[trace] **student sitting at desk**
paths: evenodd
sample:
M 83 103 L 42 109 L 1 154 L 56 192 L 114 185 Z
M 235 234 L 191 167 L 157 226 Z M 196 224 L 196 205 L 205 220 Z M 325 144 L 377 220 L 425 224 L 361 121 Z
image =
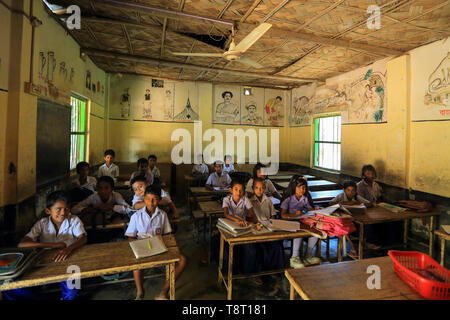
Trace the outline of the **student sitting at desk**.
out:
M 131 241 L 138 239 L 143 239 L 151 237 L 164 235 L 172 232 L 170 224 L 166 213 L 158 207 L 159 202 L 161 198 L 161 187 L 154 185 L 152 185 L 145 188 L 144 199 L 145 206 L 132 215 L 131 219 L 125 234 L 129 239 Z M 134 270 L 133 274 L 137 290 L 136 300 L 143 300 L 145 296 L 145 292 L 143 286 L 143 274 L 142 270 Z M 178 278 L 186 264 L 186 257 L 181 254 L 179 263 L 175 269 L 175 278 Z M 168 280 L 155 300 L 167 300 L 167 295 L 170 285 Z
M 148 167 L 149 172 L 153 175 L 154 183 L 161 185 L 163 184 L 161 177 L 160 170 L 156 167 L 157 161 L 157 156 L 155 155 L 150 155 L 148 158 Z
M 271 180 L 267 178 L 267 176 L 264 172 L 265 165 L 261 163 L 257 163 L 254 168 L 253 171 L 253 178 L 248 181 L 246 188 L 247 196 L 252 198 L 253 194 L 253 183 L 254 179 L 259 178 L 263 180 L 264 182 L 264 194 L 270 197 L 272 196 L 276 198 L 281 201 L 282 197 L 273 184 Z
M 101 166 L 99 168 L 98 173 L 98 177 L 107 176 L 109 176 L 114 179 L 114 182 L 116 182 L 119 175 L 119 167 L 115 164 L 113 162 L 115 157 L 115 153 L 113 149 L 109 149 L 105 151 L 104 156 L 105 163 Z
M 77 175 L 71 177 L 67 187 L 64 189 L 69 190 L 70 197 L 72 202 L 78 202 L 82 201 L 95 192 L 97 181 L 95 177 L 89 176 L 89 163 L 83 161 L 77 164 L 76 169 Z
M 215 161 L 214 164 L 214 168 L 215 172 L 211 174 L 210 175 L 207 180 L 205 185 L 206 189 L 210 190 L 214 190 L 214 187 L 222 188 L 222 189 L 226 188 L 230 185 L 231 181 L 231 180 L 230 176 L 226 173 L 222 171 L 223 167 L 221 161 Z
M 241 181 L 237 180 L 233 180 L 231 184 L 230 191 L 231 194 L 223 199 L 223 206 L 225 218 L 238 222 L 242 226 L 247 226 L 249 221 L 256 224 L 258 221 L 250 201 L 244 194 L 244 187 Z M 258 244 L 244 244 L 235 246 L 234 255 L 233 272 L 240 273 L 253 273 L 261 271 L 262 265 L 262 257 L 260 247 Z M 211 241 L 212 246 L 211 250 L 212 258 L 216 261 L 218 261 L 219 255 L 220 237 L 216 234 Z M 224 251 L 224 266 L 228 266 L 228 246 L 225 244 Z M 253 281 L 258 285 L 262 285 L 262 280 L 257 278 Z
M 133 209 L 138 210 L 142 209 L 145 205 L 144 199 L 145 189 L 149 186 L 146 180 L 145 176 L 137 176 L 131 180 L 131 186 L 135 194 L 134 195 L 132 202 Z M 161 199 L 159 203 L 159 207 L 161 207 L 165 212 L 170 214 L 173 219 L 179 219 L 179 214 L 175 206 L 168 193 L 161 189 Z
M 288 187 L 283 194 L 285 198 L 282 202 L 281 207 L 281 215 L 283 219 L 296 218 L 301 216 L 307 211 L 315 209 L 311 205 L 306 195 L 308 192 L 306 179 L 297 175 L 295 178 L 291 179 Z M 292 256 L 290 260 L 290 266 L 293 268 L 303 268 L 304 266 L 299 256 L 300 246 L 302 238 L 295 238 L 293 242 Z M 312 252 L 318 240 L 316 237 L 309 237 L 306 257 L 305 262 L 309 265 L 320 264 L 320 259 L 316 257 L 312 257 Z
M 209 172 L 209 167 L 202 161 L 204 161 L 202 153 L 197 156 L 197 164 L 194 164 L 192 171 L 192 175 L 196 180 L 198 185 L 202 186 L 205 185 L 207 178 L 208 180 Z
M 255 178 L 253 181 L 253 195 L 250 199 L 255 214 L 260 223 L 273 218 L 277 213 L 273 205 L 271 198 L 266 196 L 264 193 L 264 180 L 260 178 Z M 274 241 L 272 242 L 267 242 L 259 243 L 260 250 L 262 250 L 262 271 L 284 269 L 284 254 L 282 241 Z
M 343 184 L 343 190 L 344 192 L 340 194 L 330 201 L 329 204 L 330 206 L 339 203 L 339 204 L 348 205 L 364 204 L 367 207 L 371 207 L 372 203 L 364 198 L 357 194 L 357 186 L 355 182 L 351 180 L 346 180 Z
M 49 217 L 41 219 L 33 226 L 31 230 L 20 242 L 18 248 L 46 248 L 59 249 L 53 257 L 55 262 L 61 262 L 66 260 L 74 250 L 84 245 L 87 241 L 86 234 L 82 221 L 77 216 L 69 215 L 69 195 L 61 191 L 56 191 L 47 196 L 45 212 Z M 37 299 L 30 289 L 16 289 L 2 292 L 3 296 L 8 300 L 25 299 Z M 60 282 L 62 293 L 62 300 L 72 300 L 76 298 L 78 294 L 78 290 L 69 288 L 66 281 Z
M 229 155 L 225 155 L 224 160 L 223 167 L 222 171 L 228 173 L 228 175 L 230 175 L 235 172 L 235 169 L 233 163 L 232 164 L 233 158 Z
M 140 158 L 137 162 L 137 167 L 138 171 L 136 171 L 131 174 L 130 181 L 130 186 L 132 185 L 131 181 L 137 176 L 145 176 L 148 185 L 149 185 L 153 184 L 154 180 L 154 176 L 153 175 L 149 169 L 148 165 L 148 161 L 144 158 Z
M 118 193 L 113 191 L 114 186 L 114 182 L 112 178 L 108 176 L 103 176 L 98 179 L 97 192 L 92 195 L 72 208 L 72 214 L 83 214 L 88 213 L 95 214 L 99 212 L 105 214 L 105 219 L 109 219 L 113 217 L 113 212 L 120 214 L 125 215 L 129 209 L 129 205 L 125 201 L 122 196 Z

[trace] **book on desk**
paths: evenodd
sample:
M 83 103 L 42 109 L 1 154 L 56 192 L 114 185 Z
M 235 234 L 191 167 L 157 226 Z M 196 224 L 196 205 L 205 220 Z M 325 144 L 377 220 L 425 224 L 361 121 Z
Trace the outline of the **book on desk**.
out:
M 167 247 L 166 247 L 162 238 L 158 236 L 159 237 L 153 237 L 129 242 L 131 248 L 136 258 L 139 259 L 161 254 L 168 251 Z

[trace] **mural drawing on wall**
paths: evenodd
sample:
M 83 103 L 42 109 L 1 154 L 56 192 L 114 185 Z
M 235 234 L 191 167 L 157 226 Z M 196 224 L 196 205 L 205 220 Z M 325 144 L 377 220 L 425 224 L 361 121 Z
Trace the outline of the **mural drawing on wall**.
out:
M 177 121 L 190 121 L 199 120 L 199 116 L 193 109 L 190 102 L 190 99 L 188 98 L 186 106 L 184 110 L 174 117 L 174 120 Z
M 176 82 L 175 85 L 173 97 L 173 103 L 174 107 L 173 116 L 174 114 L 173 120 L 179 122 L 192 122 L 199 119 L 199 89 L 197 84 L 193 82 Z
M 289 122 L 290 126 L 295 126 L 310 125 L 312 117 L 313 111 L 313 100 L 315 92 L 317 86 L 314 82 L 313 84 L 301 86 L 292 90 L 292 102 L 290 111 Z
M 55 77 L 55 72 L 58 65 L 56 56 L 54 51 L 39 51 L 38 72 L 39 85 L 41 89 L 41 95 L 66 105 L 70 104 L 70 91 L 67 76 L 66 62 L 62 61 L 59 64 L 59 69 Z
M 251 88 L 250 95 L 245 95 L 243 90 L 241 90 L 241 98 L 242 120 L 242 124 L 255 125 L 263 125 L 264 99 L 264 88 Z
M 223 91 L 221 94 L 223 101 L 217 104 L 216 107 L 215 118 L 216 122 L 223 123 L 240 123 L 239 119 L 240 115 L 239 105 L 233 100 L 234 94 L 230 91 Z
M 439 114 L 442 116 L 450 116 L 450 52 L 448 52 L 446 57 L 442 60 L 436 68 L 430 75 L 428 78 L 427 89 L 425 96 L 425 105 L 428 107 L 435 107 L 439 108 Z
M 171 89 L 167 89 L 165 90 L 164 109 L 164 120 L 172 120 L 173 118 L 173 101 L 174 103 L 173 97 L 173 93 Z
M 129 88 L 127 88 L 121 96 L 120 104 L 121 116 L 123 118 L 128 119 L 130 115 L 131 103 L 131 97 L 129 93 Z
M 146 89 L 143 102 L 142 113 L 142 118 L 150 120 L 152 119 L 152 114 L 151 110 L 152 106 L 151 96 L 150 89 Z
M 284 95 L 283 91 L 277 90 L 265 89 L 265 97 L 266 101 L 264 111 L 264 124 L 270 126 L 283 126 L 284 110 Z

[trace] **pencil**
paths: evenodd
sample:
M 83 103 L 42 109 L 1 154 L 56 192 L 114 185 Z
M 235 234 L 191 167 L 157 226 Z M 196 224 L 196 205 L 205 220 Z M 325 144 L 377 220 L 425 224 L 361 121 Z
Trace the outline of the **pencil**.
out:
M 149 249 L 152 250 L 152 248 L 149 240 L 148 238 L 147 242 Z

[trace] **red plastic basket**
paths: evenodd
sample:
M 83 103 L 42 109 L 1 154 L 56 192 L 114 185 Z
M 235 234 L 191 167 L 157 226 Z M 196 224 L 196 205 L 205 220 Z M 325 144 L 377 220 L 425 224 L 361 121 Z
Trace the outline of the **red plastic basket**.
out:
M 398 251 L 392 250 L 388 252 L 389 257 L 392 259 L 395 272 L 410 286 L 421 295 L 427 299 L 440 300 L 450 300 L 450 271 L 440 265 L 428 255 L 417 251 Z M 430 280 L 423 277 L 415 272 L 418 269 L 422 269 L 428 271 L 444 280 L 444 282 Z

